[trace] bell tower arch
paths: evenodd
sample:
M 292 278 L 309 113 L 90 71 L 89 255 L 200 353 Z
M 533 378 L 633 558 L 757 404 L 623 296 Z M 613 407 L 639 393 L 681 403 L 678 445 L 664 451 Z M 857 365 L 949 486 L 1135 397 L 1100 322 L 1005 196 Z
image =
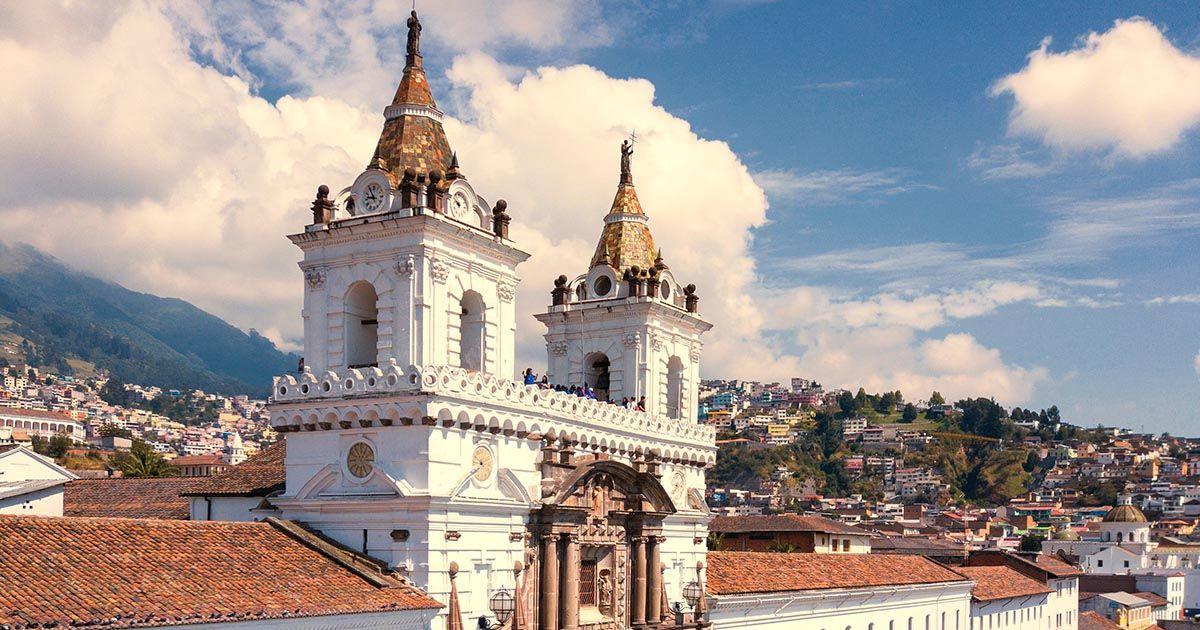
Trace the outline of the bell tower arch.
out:
M 644 399 L 648 413 L 686 420 L 696 418 L 702 334 L 712 327 L 699 316 L 695 285 L 680 285 L 655 245 L 647 215 L 638 199 L 632 176 L 633 142 L 627 141 L 621 145 L 621 172 L 616 194 L 604 221 L 601 235 L 587 272 L 571 280 L 561 275 L 555 282 L 550 309 L 536 316 L 546 327 L 548 376 L 559 385 L 587 385 L 596 390 L 598 398 L 619 402 L 631 398 L 636 404 Z

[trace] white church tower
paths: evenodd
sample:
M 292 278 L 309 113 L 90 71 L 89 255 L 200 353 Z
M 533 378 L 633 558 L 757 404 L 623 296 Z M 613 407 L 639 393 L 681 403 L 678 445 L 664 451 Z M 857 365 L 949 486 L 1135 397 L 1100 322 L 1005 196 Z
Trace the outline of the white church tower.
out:
M 408 54 L 402 79 L 390 106 L 374 156 L 353 184 L 336 193 L 320 186 L 308 226 L 288 237 L 303 253 L 305 360 L 300 371 L 275 378 L 269 409 L 272 426 L 286 439 L 286 489 L 252 511 L 257 518 L 272 515 L 294 520 L 405 576 L 446 606 L 433 629 L 475 627 L 479 616 L 492 616 L 492 599 L 512 598 L 519 628 L 659 628 L 688 583 L 701 581 L 709 514 L 704 502 L 704 470 L 715 461 L 714 431 L 694 421 L 699 334 L 709 327 L 697 317 L 694 289 L 681 289 L 656 255 L 628 173 L 629 147 L 624 151 L 622 184 L 602 238 L 603 259 L 593 265 L 587 286 L 610 283 L 603 296 L 567 295 L 562 278 L 549 313 L 540 317 L 551 326 L 555 378 L 605 380 L 611 396 L 647 396 L 647 412 L 514 382 L 516 267 L 528 257 L 509 240 L 506 202 L 487 203 L 470 185 L 450 147 L 422 66 L 419 19 L 409 18 Z
M 633 143 L 628 141 L 622 145 L 620 179 L 615 197 L 605 218 L 602 232 L 588 271 L 569 283 L 564 275 L 557 279 L 551 308 L 536 318 L 547 326 L 548 373 L 552 381 L 564 385 L 587 385 L 597 390 L 597 398 L 620 402 L 630 399 L 639 404 L 644 397 L 647 411 L 661 416 L 696 421 L 701 335 L 712 327 L 697 315 L 698 299 L 694 285 L 681 286 L 665 263 L 651 236 L 648 217 L 637 198 L 631 170 Z

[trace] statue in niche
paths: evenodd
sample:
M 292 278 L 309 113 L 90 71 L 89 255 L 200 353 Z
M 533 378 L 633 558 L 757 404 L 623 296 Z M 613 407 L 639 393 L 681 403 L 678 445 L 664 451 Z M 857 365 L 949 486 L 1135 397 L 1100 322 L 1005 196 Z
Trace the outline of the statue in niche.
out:
M 591 487 L 591 514 L 594 516 L 607 516 L 610 498 L 613 486 L 611 478 L 606 475 L 597 475 L 593 480 Z
M 602 569 L 597 579 L 597 600 L 599 611 L 604 615 L 608 617 L 612 617 L 612 584 L 611 573 L 609 569 Z

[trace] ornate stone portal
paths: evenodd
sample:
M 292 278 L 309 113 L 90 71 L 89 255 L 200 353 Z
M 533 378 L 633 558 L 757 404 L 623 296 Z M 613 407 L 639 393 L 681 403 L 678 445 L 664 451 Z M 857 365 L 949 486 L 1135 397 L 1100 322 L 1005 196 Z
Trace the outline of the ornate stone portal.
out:
M 542 472 L 545 482 L 543 506 L 535 511 L 530 522 L 531 534 L 539 541 L 538 560 L 540 568 L 537 627 L 546 630 L 591 630 L 660 628 L 665 615 L 660 555 L 663 519 L 677 510 L 658 479 L 658 464 L 654 456 L 636 458 L 632 465 L 600 457 L 574 459 L 570 443 L 558 448 L 550 441 L 542 449 Z

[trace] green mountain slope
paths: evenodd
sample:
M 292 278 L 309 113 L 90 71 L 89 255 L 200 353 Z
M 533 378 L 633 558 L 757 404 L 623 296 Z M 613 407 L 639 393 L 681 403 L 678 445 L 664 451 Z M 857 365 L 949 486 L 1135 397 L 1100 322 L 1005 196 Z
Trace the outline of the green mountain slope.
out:
M 253 331 L 248 334 L 185 301 L 140 293 L 71 269 L 58 260 L 27 245 L 6 246 L 0 242 L 0 337 L 9 356 L 68 373 L 86 368 L 86 363 L 107 370 L 125 381 L 176 388 L 196 388 L 228 394 L 244 393 L 262 396 L 269 390 L 271 376 L 295 367 L 297 356 L 279 351 L 272 342 Z

